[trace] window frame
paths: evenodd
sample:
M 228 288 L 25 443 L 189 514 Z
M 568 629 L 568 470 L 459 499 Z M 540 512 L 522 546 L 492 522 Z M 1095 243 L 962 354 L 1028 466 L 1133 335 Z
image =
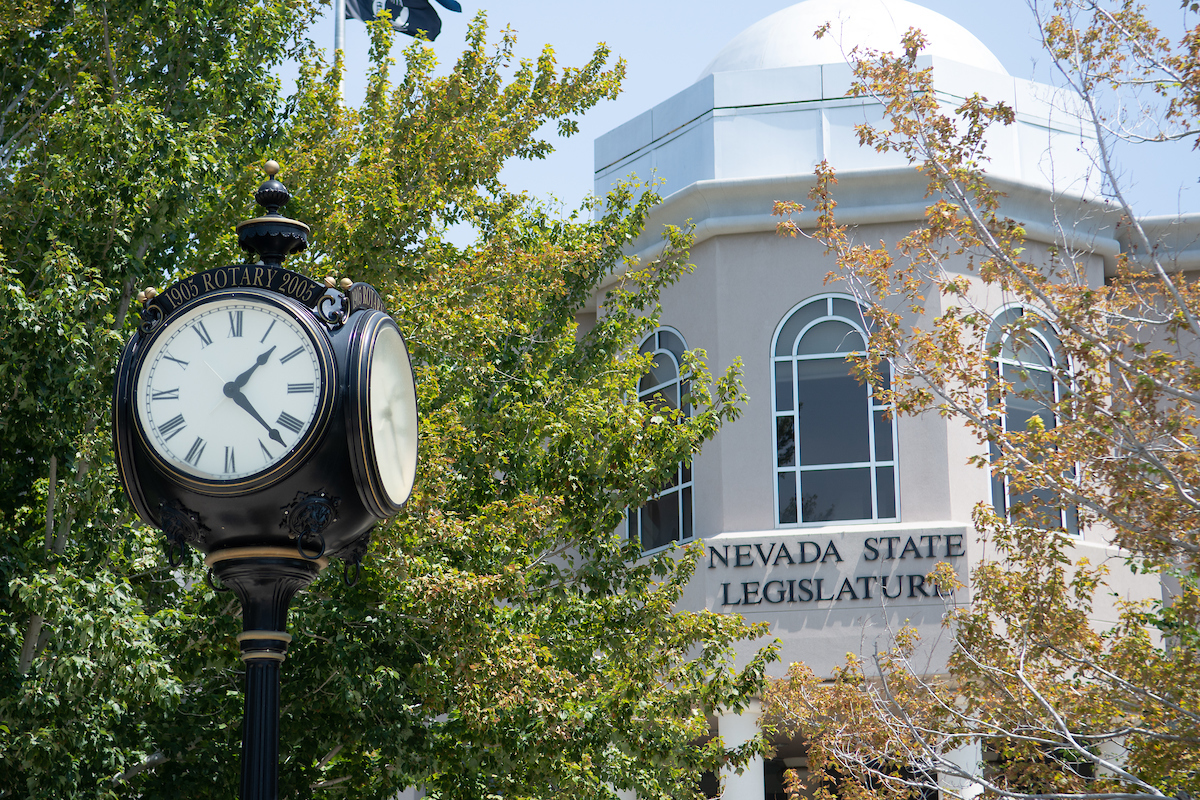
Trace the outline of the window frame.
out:
M 626 539 L 637 541 L 643 555 L 656 553 L 675 545 L 696 540 L 694 505 L 694 465 L 681 462 L 676 468 L 674 484 L 651 496 L 641 507 L 627 509 L 624 524 Z M 675 368 L 675 378 L 644 389 L 639 384 L 637 398 L 640 403 L 662 390 L 673 386 L 677 388 L 680 409 L 685 416 L 691 417 L 691 405 L 683 401 L 688 389 L 688 382 L 681 378 L 683 353 L 687 351 L 688 345 L 682 333 L 672 326 L 660 325 L 645 335 L 638 345 L 638 353 L 666 354 Z M 670 542 L 648 549 L 643 546 L 640 515 L 644 507 L 652 502 L 660 502 L 665 496 L 675 494 L 678 525 L 678 536 Z M 663 345 L 661 336 L 664 332 L 673 336 L 679 341 L 680 353 L 675 352 Z M 638 519 L 638 529 L 636 539 L 631 530 L 630 517 L 636 515 Z M 650 350 L 644 349 L 651 340 L 655 344 Z M 690 535 L 684 535 L 686 527 L 690 527 Z
M 1054 396 L 1052 401 L 1055 406 L 1062 401 L 1067 387 L 1058 375 L 1060 370 L 1069 369 L 1069 361 L 1062 356 L 1058 330 L 1049 316 L 1036 306 L 1015 302 L 1002 305 L 994 312 L 983 345 L 989 349 L 997 343 L 1000 350 L 994 358 L 989 355 L 989 362 L 996 377 L 1004 381 L 1004 367 L 1009 367 L 1030 372 L 1041 372 L 1048 375 Z M 1004 328 L 1011 322 L 1010 315 L 1021 316 L 1031 313 L 1041 321 L 1026 330 L 1045 350 L 1050 361 L 1049 368 L 1029 365 L 1003 355 L 1008 339 L 1013 335 Z M 1000 483 L 1003 502 L 1003 516 L 1007 522 L 1012 523 L 1012 503 L 1008 476 L 994 474 L 992 466 L 996 444 L 989 444 L 989 504 L 999 514 L 996 504 L 996 486 Z M 1058 508 L 1060 529 L 1072 536 L 1080 536 L 1076 509 L 1065 505 Z M 1001 433 L 1009 433 L 1009 412 L 1006 404 L 1002 407 L 998 405 Z M 1058 424 L 1057 415 L 1042 406 L 1053 419 L 1054 427 Z M 993 407 L 989 396 L 989 408 Z
M 866 430 L 869 460 L 801 466 L 799 435 L 799 389 L 796 365 L 799 361 L 831 360 L 840 355 L 845 359 L 867 352 L 858 348 L 844 353 L 828 353 L 796 355 L 797 346 L 812 327 L 834 319 L 849 325 L 868 343 L 870 335 L 869 324 L 863 307 L 852 295 L 841 293 L 822 293 L 808 298 L 796 304 L 781 318 L 771 339 L 769 379 L 771 386 L 771 466 L 774 527 L 780 529 L 826 527 L 832 525 L 863 525 L 901 521 L 898 434 L 893 405 L 877 403 L 875 388 L 871 383 L 859 384 L 867 396 Z M 867 518 L 803 521 L 803 472 L 826 472 L 842 469 L 865 469 L 869 469 L 872 516 Z M 780 504 L 780 475 L 788 472 L 796 474 L 796 495 L 798 503 L 795 522 L 783 522 Z M 787 348 L 787 354 L 779 355 L 780 338 L 793 318 L 804 309 L 821 302 L 826 304 L 824 313 L 803 324 Z M 779 419 L 791 416 L 795 451 L 794 465 L 781 467 L 779 463 Z M 894 500 L 894 516 L 882 517 L 879 513 L 879 470 L 892 469 L 892 489 Z M 891 434 L 891 460 L 878 460 L 875 417 L 876 413 L 883 413 Z M 779 409 L 777 370 L 780 364 L 791 364 L 791 411 Z M 858 311 L 857 319 L 835 312 L 835 301 L 849 301 Z

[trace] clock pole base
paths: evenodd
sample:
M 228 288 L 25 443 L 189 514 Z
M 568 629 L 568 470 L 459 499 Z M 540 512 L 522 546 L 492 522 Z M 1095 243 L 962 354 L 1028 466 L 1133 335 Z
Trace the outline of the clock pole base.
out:
M 243 633 L 238 636 L 242 659 L 246 662 L 246 673 L 240 799 L 245 800 L 278 800 L 280 670 L 291 636 L 286 632 L 287 610 L 293 595 L 314 580 L 327 562 L 326 558 L 310 560 L 287 548 L 255 547 L 220 551 L 210 554 L 206 561 L 220 581 L 238 596 L 242 607 Z
M 280 693 L 280 661 L 253 658 L 246 663 L 245 703 L 243 725 L 242 769 L 239 795 L 242 800 L 276 800 L 278 796 L 279 709 Z

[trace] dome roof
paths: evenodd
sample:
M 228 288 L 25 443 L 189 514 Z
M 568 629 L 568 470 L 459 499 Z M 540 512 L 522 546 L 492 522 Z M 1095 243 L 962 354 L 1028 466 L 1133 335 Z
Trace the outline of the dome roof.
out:
M 901 37 L 911 26 L 920 29 L 928 42 L 923 54 L 939 56 L 990 71 L 1008 75 L 1000 61 L 967 29 L 939 13 L 906 0 L 806 0 L 766 17 L 742 32 L 723 48 L 702 73 L 701 78 L 715 72 L 845 63 L 844 53 L 856 45 L 898 54 Z M 829 31 L 822 39 L 815 39 L 812 33 L 827 22 L 831 25 Z

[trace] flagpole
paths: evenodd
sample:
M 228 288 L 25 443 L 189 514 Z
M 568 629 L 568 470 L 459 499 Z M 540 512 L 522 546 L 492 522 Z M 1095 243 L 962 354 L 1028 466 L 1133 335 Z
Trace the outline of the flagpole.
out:
M 335 60 L 340 53 L 343 60 L 343 69 L 339 84 L 339 93 L 341 101 L 345 103 L 345 21 L 346 11 L 345 4 L 346 0 L 334 0 L 334 40 Z

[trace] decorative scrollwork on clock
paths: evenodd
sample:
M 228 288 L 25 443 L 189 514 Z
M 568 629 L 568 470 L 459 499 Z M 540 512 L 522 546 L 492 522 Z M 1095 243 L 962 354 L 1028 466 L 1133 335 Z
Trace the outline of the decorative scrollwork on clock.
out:
M 148 305 L 141 311 L 139 330 L 144 334 L 149 334 L 156 330 L 161 323 L 164 317 L 162 310 L 156 306 Z
M 348 302 L 345 295 L 333 288 L 329 288 L 318 300 L 315 309 L 317 316 L 329 325 L 339 327 L 345 323 L 349 313 Z
M 374 526 L 333 555 L 336 558 L 342 559 L 344 563 L 343 582 L 348 586 L 354 587 L 358 582 L 361 575 L 361 568 L 362 562 L 370 546 L 371 536 Z M 354 577 L 352 581 L 349 576 L 351 567 L 354 567 Z
M 298 552 L 307 559 L 314 560 L 321 558 L 325 551 L 325 540 L 321 534 L 329 525 L 337 520 L 340 499 L 329 495 L 322 490 L 314 493 L 298 492 L 292 503 L 284 507 L 280 527 L 286 529 L 289 537 L 296 541 Z M 318 548 L 316 555 L 312 555 L 304 549 L 305 540 L 316 537 Z
M 188 545 L 203 547 L 206 542 L 206 534 L 210 531 L 198 513 L 185 507 L 177 498 L 169 502 L 164 502 L 160 505 L 159 514 L 160 525 L 167 539 L 168 551 L 168 561 L 172 567 L 179 566 Z M 178 550 L 178 559 L 173 555 Z

